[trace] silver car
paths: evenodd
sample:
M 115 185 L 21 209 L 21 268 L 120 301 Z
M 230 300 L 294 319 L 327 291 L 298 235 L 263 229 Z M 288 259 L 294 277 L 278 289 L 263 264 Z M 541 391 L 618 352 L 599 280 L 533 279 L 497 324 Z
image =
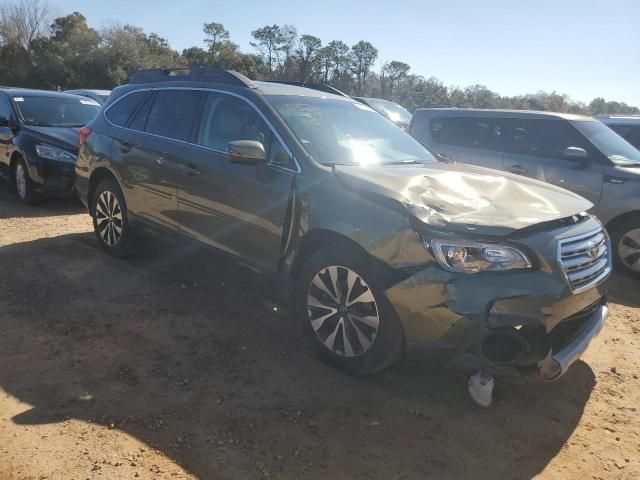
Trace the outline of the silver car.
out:
M 409 132 L 422 143 L 443 158 L 453 161 L 478 165 L 539 179 L 568 189 L 590 200 L 594 205 L 591 210 L 606 226 L 611 236 L 615 261 L 619 269 L 640 279 L 640 152 L 625 140 L 598 120 L 583 116 L 543 112 L 459 109 L 420 109 L 415 112 Z

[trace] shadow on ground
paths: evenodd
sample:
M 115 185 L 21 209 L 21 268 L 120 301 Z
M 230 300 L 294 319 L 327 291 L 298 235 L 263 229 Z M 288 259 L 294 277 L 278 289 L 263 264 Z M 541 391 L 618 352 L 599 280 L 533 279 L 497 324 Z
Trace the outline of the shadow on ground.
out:
M 637 308 L 640 307 L 640 280 L 629 277 L 625 275 L 614 273 L 608 281 L 607 285 L 610 298 L 618 303 L 631 307 Z
M 552 384 L 525 387 L 498 383 L 494 407 L 483 411 L 468 400 L 464 377 L 415 358 L 388 372 L 364 379 L 344 375 L 323 364 L 310 350 L 286 316 L 279 315 L 223 261 L 209 252 L 178 253 L 174 246 L 150 242 L 137 256 L 125 261 L 108 258 L 98 249 L 90 233 L 34 241 L 0 248 L 0 286 L 0 387 L 34 408 L 13 418 L 17 424 L 34 425 L 74 418 L 114 426 L 155 447 L 200 478 L 258 478 L 268 472 L 271 478 L 487 478 L 530 478 L 542 470 L 572 435 L 594 386 L 594 375 L 587 365 L 579 361 L 564 378 Z
M 0 219 L 11 217 L 39 217 L 65 215 L 84 212 L 84 208 L 79 199 L 75 197 L 53 198 L 44 200 L 35 206 L 24 205 L 16 195 L 13 184 L 0 176 Z

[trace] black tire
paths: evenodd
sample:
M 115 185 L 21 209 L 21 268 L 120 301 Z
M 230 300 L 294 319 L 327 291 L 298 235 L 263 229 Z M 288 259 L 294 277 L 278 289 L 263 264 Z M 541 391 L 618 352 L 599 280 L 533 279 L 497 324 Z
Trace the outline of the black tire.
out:
M 640 216 L 636 216 L 627 219 L 616 225 L 610 231 L 610 233 L 614 265 L 618 271 L 633 277 L 640 279 L 640 271 L 631 267 L 628 263 L 640 262 L 640 242 L 632 239 L 627 235 L 635 230 L 640 230 Z M 624 246 L 634 249 L 638 249 L 638 253 L 630 253 L 631 250 Z
M 35 190 L 35 186 L 29 175 L 29 171 L 23 158 L 18 158 L 16 162 L 14 162 L 12 170 L 12 179 L 18 199 L 23 203 L 28 205 L 32 205 L 38 202 L 39 198 Z
M 404 331 L 394 309 L 383 293 L 384 281 L 374 267 L 370 258 L 363 252 L 349 246 L 333 245 L 319 250 L 310 257 L 303 266 L 297 280 L 295 300 L 295 315 L 302 329 L 324 358 L 333 365 L 354 375 L 367 375 L 388 367 L 397 361 L 404 355 L 405 347 Z M 327 307 L 326 313 L 340 309 L 340 313 L 335 314 L 313 327 L 311 317 L 321 318 L 324 312 L 307 304 L 314 296 L 323 295 L 326 302 L 336 301 L 325 292 L 319 291 L 312 284 L 318 274 L 320 279 L 330 277 L 328 267 L 336 267 L 335 271 L 343 294 L 338 296 L 346 297 L 343 290 L 348 289 L 348 278 L 359 277 L 352 285 L 350 299 L 357 300 L 360 291 L 370 290 L 375 302 L 354 302 L 348 310 L 355 307 L 368 309 L 369 313 L 359 314 L 368 318 L 374 310 L 377 314 L 377 330 L 370 345 L 365 349 L 359 339 L 371 341 L 371 327 L 353 319 L 350 313 L 345 312 L 345 307 L 334 303 L 335 309 Z M 336 341 L 331 342 L 335 349 L 329 348 L 321 339 L 327 331 L 335 332 L 333 339 L 340 338 L 337 352 L 335 351 Z M 368 329 L 366 338 L 361 336 L 364 328 Z M 351 355 L 347 355 L 345 337 L 347 341 Z M 354 328 L 359 324 L 358 333 Z M 367 292 L 367 299 L 371 298 Z
M 126 256 L 129 251 L 131 236 L 125 199 L 120 187 L 114 179 L 106 179 L 101 181 L 95 190 L 91 201 L 90 210 L 93 218 L 94 232 L 102 248 L 112 256 L 119 258 Z

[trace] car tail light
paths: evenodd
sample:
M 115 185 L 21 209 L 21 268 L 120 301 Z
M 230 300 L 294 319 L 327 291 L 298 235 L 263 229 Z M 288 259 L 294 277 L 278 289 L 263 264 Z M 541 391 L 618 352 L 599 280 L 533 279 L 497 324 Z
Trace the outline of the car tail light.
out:
M 87 138 L 92 132 L 91 128 L 84 126 L 86 127 L 82 127 L 79 131 L 79 144 L 82 145 L 84 144 Z

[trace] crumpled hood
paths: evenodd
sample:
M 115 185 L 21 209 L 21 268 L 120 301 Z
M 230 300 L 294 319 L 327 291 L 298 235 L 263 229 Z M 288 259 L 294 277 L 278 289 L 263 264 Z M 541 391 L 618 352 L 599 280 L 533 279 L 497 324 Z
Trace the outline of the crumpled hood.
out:
M 355 188 L 397 200 L 418 219 L 425 223 L 461 231 L 470 231 L 491 235 L 505 235 L 513 231 L 539 223 L 567 217 L 590 209 L 593 205 L 588 200 L 564 189 L 536 180 L 486 168 L 462 164 L 431 163 L 433 164 L 374 166 L 335 166 L 335 172 L 338 178 Z
M 76 154 L 79 149 L 79 128 L 58 127 L 21 126 L 21 128 L 32 136 L 45 143 L 60 147 Z

